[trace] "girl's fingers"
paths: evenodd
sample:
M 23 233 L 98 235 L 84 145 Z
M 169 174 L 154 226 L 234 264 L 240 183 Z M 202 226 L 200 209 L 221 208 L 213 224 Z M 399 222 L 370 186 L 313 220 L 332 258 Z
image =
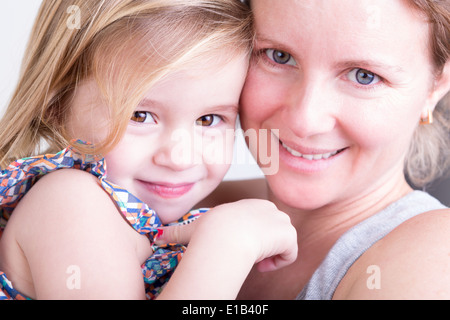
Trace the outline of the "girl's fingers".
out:
M 163 227 L 159 229 L 158 235 L 155 241 L 155 245 L 161 245 L 171 243 L 181 244 L 186 245 L 189 243 L 192 236 L 195 230 L 196 226 L 196 222 L 195 221 L 191 223 L 186 225 L 178 225 L 167 227 Z

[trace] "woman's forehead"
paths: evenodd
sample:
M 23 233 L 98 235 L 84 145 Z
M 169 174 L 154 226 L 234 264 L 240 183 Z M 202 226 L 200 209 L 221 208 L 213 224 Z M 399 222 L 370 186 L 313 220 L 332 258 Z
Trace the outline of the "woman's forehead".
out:
M 321 0 L 314 1 L 302 0 L 283 0 L 282 2 L 274 0 L 260 0 L 251 2 L 254 11 L 257 40 L 268 45 L 272 42 L 277 49 L 285 50 L 292 54 L 314 50 L 327 52 L 331 55 L 342 54 L 346 55 L 348 59 L 374 59 L 377 55 L 392 56 L 396 54 L 405 62 L 423 52 L 426 58 L 430 57 L 428 43 L 429 27 L 423 17 L 401 0 L 341 0 L 337 1 Z
M 256 24 L 259 29 L 266 27 L 269 28 L 275 28 L 279 31 L 284 30 L 285 34 L 294 31 L 301 33 L 313 33 L 325 29 L 338 31 L 344 28 L 353 28 L 354 33 L 365 31 L 382 31 L 387 28 L 393 27 L 397 30 L 402 29 L 410 29 L 409 27 L 415 25 L 427 25 L 425 17 L 402 0 L 341 0 L 337 1 L 321 0 L 310 1 L 306 0 L 285 0 L 281 2 L 276 0 L 260 0 L 253 1 L 252 5 L 256 20 Z

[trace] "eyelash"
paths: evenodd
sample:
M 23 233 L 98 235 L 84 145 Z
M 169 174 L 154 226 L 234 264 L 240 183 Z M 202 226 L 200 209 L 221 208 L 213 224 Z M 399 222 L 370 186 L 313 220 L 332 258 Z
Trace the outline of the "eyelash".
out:
M 226 122 L 226 120 L 223 116 L 215 114 L 209 114 L 199 117 L 196 121 L 196 125 L 206 128 L 212 127 L 216 127 L 218 125 L 223 122 Z M 135 111 L 130 121 L 138 125 L 157 124 L 156 117 L 153 113 L 146 111 Z M 202 118 L 210 117 L 212 116 L 213 118 L 212 123 L 213 124 L 204 126 L 198 123 L 199 120 L 200 122 Z M 152 121 L 152 122 L 148 123 L 144 122 L 140 122 L 132 119 L 133 117 L 136 118 L 143 115 L 141 114 L 145 114 L 146 117 L 146 121 L 150 116 Z M 218 123 L 214 123 L 218 121 Z
M 281 64 L 277 63 L 268 57 L 267 52 L 269 50 L 271 50 L 283 52 L 288 54 L 290 54 L 284 51 L 271 48 L 263 48 L 265 49 L 260 49 L 255 51 L 255 55 L 256 61 L 262 61 L 270 66 L 275 68 L 282 69 L 289 67 L 293 67 L 292 65 L 286 64 Z
M 136 110 L 138 111 L 135 111 L 130 119 L 133 123 L 140 125 L 155 124 L 157 123 L 156 118 L 155 120 L 156 116 L 152 113 L 147 111 L 142 111 Z M 143 122 L 141 122 L 134 120 L 133 119 L 133 118 L 137 118 L 141 116 L 143 115 L 141 114 L 145 114 L 146 118 L 147 119 Z M 150 117 L 151 118 L 153 122 L 149 123 L 144 122 Z
M 346 71 L 343 77 L 345 78 L 344 80 L 350 81 L 352 85 L 361 90 L 372 91 L 376 90 L 381 86 L 386 83 L 385 79 L 377 74 L 367 69 L 362 68 L 358 67 L 356 67 Z M 370 73 L 376 78 L 379 80 L 374 84 L 371 83 L 366 85 L 361 84 L 356 81 L 353 81 L 349 79 L 350 73 L 354 71 L 356 72 L 360 71 L 360 70 L 365 72 Z
M 386 82 L 384 78 L 373 72 L 367 69 L 360 67 L 353 67 L 355 68 L 349 69 L 345 72 L 343 77 L 348 81 L 351 81 L 353 86 L 354 86 L 361 90 L 371 91 L 376 90 L 380 86 Z M 271 67 L 279 69 L 285 69 L 283 68 L 293 67 L 293 65 L 287 64 L 281 64 L 277 63 L 268 57 L 267 52 L 269 50 L 273 50 L 283 52 L 290 55 L 289 53 L 284 51 L 270 48 L 264 48 L 255 51 L 255 56 L 257 60 L 255 61 L 261 61 L 266 64 L 267 64 Z M 363 85 L 358 83 L 359 82 L 352 81 L 348 78 L 351 71 L 356 71 L 362 70 L 372 74 L 378 79 L 378 83 L 374 84 Z
M 207 128 L 211 127 L 215 127 L 221 123 L 226 121 L 225 120 L 223 116 L 215 114 L 209 114 L 199 117 L 196 121 L 196 125 Z M 219 119 L 219 123 L 211 125 L 205 126 L 199 125 L 197 123 L 197 121 L 200 121 L 200 119 L 205 117 L 209 117 L 210 116 L 214 117 L 213 122 L 213 124 L 215 120 Z

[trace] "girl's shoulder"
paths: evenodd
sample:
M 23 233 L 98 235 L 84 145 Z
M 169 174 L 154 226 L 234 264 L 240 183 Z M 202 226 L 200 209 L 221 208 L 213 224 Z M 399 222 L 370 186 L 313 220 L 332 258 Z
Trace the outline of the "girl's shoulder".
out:
M 125 226 L 126 230 L 130 230 L 132 234 L 137 234 L 123 218 L 109 194 L 107 194 L 101 185 L 99 179 L 90 173 L 81 170 L 73 169 L 62 169 L 50 173 L 39 179 L 18 204 L 8 223 L 7 228 L 14 217 L 17 220 L 21 219 L 20 225 L 36 223 L 37 229 L 48 228 L 52 229 L 53 234 L 57 233 L 57 229 L 65 230 L 77 227 L 87 226 L 96 226 L 100 233 L 116 224 Z M 29 234 L 24 232 L 22 236 L 27 237 Z
M 418 215 L 404 222 L 364 253 L 355 263 L 349 271 L 338 289 L 336 296 L 340 298 L 361 299 L 450 299 L 450 209 L 440 209 Z
M 118 272 L 117 268 L 128 268 L 130 263 L 138 272 L 140 265 L 152 251 L 147 239 L 135 231 L 123 218 L 108 194 L 104 191 L 96 177 L 89 173 L 74 169 L 61 169 L 44 176 L 33 186 L 16 207 L 6 227 L 2 240 L 16 243 L 22 256 L 9 252 L 9 265 L 19 265 L 25 262 L 29 266 L 22 267 L 24 274 L 11 274 L 12 281 L 19 279 L 27 277 L 27 270 L 41 270 L 39 279 L 33 278 L 34 286 L 38 283 L 39 288 L 33 287 L 25 293 L 32 297 L 36 297 L 37 291 L 47 287 L 40 282 L 58 278 L 66 279 L 69 266 L 75 265 L 83 270 L 85 274 L 97 275 L 102 272 Z M 64 294 L 77 294 L 77 292 L 67 292 L 66 286 L 52 288 Z M 54 292 L 41 292 L 41 296 L 53 296 Z M 93 266 L 99 269 L 94 271 Z M 140 281 L 135 281 L 140 286 Z
M 71 212 L 73 207 L 80 207 L 78 206 L 89 207 L 97 206 L 100 208 L 111 201 L 105 201 L 109 196 L 102 191 L 98 178 L 87 172 L 75 169 L 60 169 L 45 175 L 38 180 L 19 203 L 15 211 L 25 211 L 35 214 L 36 212 L 43 211 L 47 212 L 53 208 L 58 211 L 63 211 L 67 214 Z M 84 213 L 79 212 L 80 216 Z M 97 201 L 88 201 L 94 199 Z M 42 208 L 46 210 L 38 210 Z

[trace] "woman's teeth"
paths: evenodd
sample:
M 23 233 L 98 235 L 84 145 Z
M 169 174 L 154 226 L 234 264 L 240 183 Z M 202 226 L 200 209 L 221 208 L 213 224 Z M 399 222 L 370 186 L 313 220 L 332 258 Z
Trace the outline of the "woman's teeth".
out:
M 321 154 L 302 154 L 290 148 L 283 143 L 282 142 L 282 146 L 291 154 L 296 157 L 301 157 L 308 160 L 318 160 L 327 159 L 337 154 L 338 152 L 338 150 L 329 153 Z

